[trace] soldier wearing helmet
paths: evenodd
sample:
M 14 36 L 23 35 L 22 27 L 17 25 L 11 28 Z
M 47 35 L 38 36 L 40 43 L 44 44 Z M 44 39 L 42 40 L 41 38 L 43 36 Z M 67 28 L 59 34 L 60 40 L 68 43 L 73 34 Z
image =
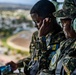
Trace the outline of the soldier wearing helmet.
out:
M 54 63 L 55 61 L 55 66 L 54 68 L 56 68 L 56 73 L 54 74 L 59 75 L 76 75 L 76 63 L 75 65 L 76 61 L 76 54 L 75 56 L 76 52 L 76 29 L 73 28 L 74 25 L 76 25 L 74 22 L 76 17 L 76 9 L 74 5 L 73 5 L 73 1 L 75 0 L 70 0 L 70 1 L 67 5 L 63 5 L 63 9 L 60 10 L 54 13 L 54 16 L 58 18 L 60 18 L 60 19 L 64 33 L 67 39 L 65 41 L 61 42 L 60 48 L 59 48 L 53 58 L 52 59 Z M 51 63 L 53 62 L 49 63 L 51 64 L 50 67 L 51 69 L 51 66 L 54 65 L 54 64 Z M 65 2 L 68 2 L 68 0 L 65 0 Z M 57 58 L 54 60 L 53 60 L 56 56 Z M 69 4 L 69 7 L 66 6 L 68 6 Z M 72 5 L 70 5 L 71 3 Z M 64 7 L 65 6 L 67 7 Z

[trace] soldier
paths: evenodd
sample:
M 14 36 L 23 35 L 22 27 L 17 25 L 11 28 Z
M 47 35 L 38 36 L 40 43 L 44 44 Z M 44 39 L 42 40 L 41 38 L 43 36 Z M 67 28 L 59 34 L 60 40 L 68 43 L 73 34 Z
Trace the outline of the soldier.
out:
M 60 26 L 57 24 L 56 19 L 53 15 L 54 10 L 55 12 L 55 7 L 51 2 L 47 0 L 45 0 L 42 1 L 42 0 L 37 3 L 35 5 L 32 9 L 34 10 L 31 10 L 31 15 L 33 19 L 33 20 L 37 25 L 39 29 L 39 38 L 40 36 L 39 40 L 42 40 L 42 38 L 46 37 L 46 43 L 48 50 L 48 52 L 46 48 L 42 49 L 41 52 L 42 54 L 41 55 L 43 58 L 41 61 L 42 64 L 42 60 L 44 64 L 43 63 L 43 67 L 41 63 L 42 69 L 43 68 L 47 68 L 48 67 L 47 64 L 45 66 L 46 60 L 44 59 L 48 58 L 44 55 L 48 54 L 46 55 L 49 56 L 49 61 L 52 57 L 54 53 L 55 54 L 56 49 L 59 47 L 59 43 L 62 42 L 60 41 L 64 39 L 64 35 L 61 31 L 60 33 L 61 29 Z M 52 53 L 52 55 L 49 54 Z M 50 47 L 51 45 L 51 49 Z M 44 62 L 45 60 L 45 64 Z
M 33 39 L 30 46 L 31 50 L 32 55 L 33 53 L 30 63 L 30 65 L 27 65 L 29 67 L 27 70 L 26 64 L 26 63 L 21 61 L 22 63 L 22 65 L 23 63 L 25 67 L 25 71 L 26 75 L 36 75 L 37 71 L 43 69 L 48 69 L 49 63 L 52 57 L 55 53 L 56 51 L 59 47 L 61 41 L 65 39 L 64 35 L 61 28 L 57 23 L 56 19 L 53 15 L 53 12 L 55 12 L 55 7 L 52 2 L 51 2 L 47 0 L 41 0 L 37 2 L 32 8 L 30 12 L 32 18 L 35 23 L 37 28 L 38 28 L 38 32 L 36 33 L 39 33 L 34 36 L 33 35 Z M 18 64 L 12 63 L 13 64 L 9 63 L 11 66 L 13 70 L 19 68 L 17 67 L 22 66 L 21 63 L 16 63 Z M 38 61 L 39 63 L 39 69 L 38 66 Z M 36 63 L 37 65 L 34 64 Z
M 40 46 L 43 48 L 39 49 L 42 51 L 40 52 L 39 50 L 40 54 L 40 63 L 39 66 L 40 64 L 39 68 L 42 69 L 48 69 L 49 63 L 49 62 L 54 54 L 55 54 L 55 52 L 58 48 L 59 47 L 59 43 L 64 39 L 64 35 L 63 32 L 60 32 L 61 30 L 60 26 L 57 24 L 56 19 L 53 15 L 52 13 L 55 11 L 55 8 L 53 4 L 49 1 L 44 1 L 46 0 L 42 1 L 43 0 L 40 1 L 34 6 L 32 12 L 31 10 L 31 15 L 33 19 L 33 20 L 37 25 L 39 29 L 39 38 L 40 36 L 39 40 L 44 40 L 42 39 L 46 37 L 46 43 L 45 47 L 43 43 L 43 46 Z M 38 57 L 33 58 L 36 60 Z M 43 8 L 40 8 L 41 7 Z
M 63 41 L 60 46 L 60 47 L 57 51 L 53 58 L 52 59 L 51 64 L 50 62 L 50 67 L 51 69 L 53 65 L 55 69 L 56 67 L 56 75 L 76 75 L 76 70 L 75 72 L 76 66 L 75 62 L 76 64 L 76 54 L 75 56 L 76 52 L 76 31 L 73 27 L 74 23 L 75 25 L 74 20 L 76 20 L 76 16 L 75 18 L 76 14 L 75 16 L 76 10 L 76 8 L 73 7 L 73 8 L 71 7 L 69 8 L 65 9 L 67 8 L 63 9 L 62 9 L 54 13 L 55 16 L 60 18 L 60 19 L 64 33 L 67 39 L 68 40 Z M 56 66 L 57 64 L 57 68 Z M 74 12 L 73 10 L 74 9 Z
M 42 71 L 40 75 L 51 75 L 53 70 L 57 69 L 56 70 L 56 73 L 54 74 L 59 75 L 65 75 L 66 72 L 67 74 L 68 75 L 73 74 L 71 75 L 76 74 L 75 72 L 76 72 L 75 70 L 76 68 L 75 62 L 76 64 L 76 57 L 75 59 L 76 55 L 75 57 L 76 51 L 75 52 L 76 48 L 76 38 L 75 40 L 76 36 L 76 28 L 74 28 L 76 24 L 75 25 L 76 21 L 76 10 L 75 5 L 76 7 L 75 3 L 76 1 L 74 0 L 72 0 L 68 1 L 70 0 L 65 0 L 64 4 L 67 4 L 64 6 L 63 4 L 63 8 L 65 9 L 62 9 L 54 13 L 55 18 L 56 17 L 59 17 L 61 21 L 62 27 L 66 37 L 68 40 L 63 40 L 65 41 L 61 42 L 60 46 L 56 53 L 53 57 L 50 63 L 50 66 L 48 71 L 46 72 Z M 71 8 L 70 6 L 71 3 Z M 65 68 L 65 72 L 64 70 Z

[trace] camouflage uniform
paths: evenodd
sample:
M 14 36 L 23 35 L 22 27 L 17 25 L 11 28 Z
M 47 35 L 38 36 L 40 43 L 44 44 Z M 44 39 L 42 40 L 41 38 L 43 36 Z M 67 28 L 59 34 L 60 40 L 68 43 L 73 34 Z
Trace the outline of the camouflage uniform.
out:
M 67 75 L 76 75 L 76 63 L 75 65 L 76 61 L 76 54 L 75 56 L 76 52 L 76 38 L 72 38 L 74 39 L 70 38 L 70 39 L 68 39 L 62 42 L 59 49 L 58 49 L 56 54 L 54 56 L 52 60 L 54 62 L 51 62 L 51 64 L 50 68 L 53 64 L 54 68 L 56 67 L 56 75 L 65 75 L 65 72 L 66 70 Z M 76 17 L 76 7 L 75 9 L 76 5 L 76 0 L 65 0 L 63 7 L 64 8 L 54 13 L 55 17 L 58 17 L 62 19 L 69 18 L 73 19 L 71 20 L 73 21 Z M 72 25 L 73 27 L 73 22 Z M 57 64 L 57 68 L 56 66 Z M 63 70 L 65 69 L 65 71 Z
M 63 18 L 64 19 L 65 18 L 69 18 L 74 19 L 76 16 L 76 8 L 70 8 L 66 9 L 62 9 L 54 13 L 54 16 L 62 19 Z
M 48 34 L 44 37 L 46 38 L 45 41 L 43 37 L 39 38 L 38 37 L 38 31 L 37 31 L 33 33 L 32 39 L 30 45 L 30 57 L 26 58 L 24 58 L 24 59 L 19 61 L 18 63 L 19 67 L 27 66 L 28 68 L 28 63 L 31 62 L 32 58 L 34 62 L 35 61 L 40 59 L 40 69 L 44 68 L 48 68 L 49 64 L 49 62 L 54 54 L 55 54 L 55 52 L 59 47 L 61 41 L 65 39 L 64 33 L 62 31 L 60 32 L 56 31 L 51 34 L 51 33 Z M 46 58 L 47 57 L 49 58 Z
M 66 70 L 67 70 L 67 75 L 69 73 L 71 74 L 71 72 L 73 72 L 75 69 L 76 68 L 76 64 L 75 63 L 76 63 L 76 58 L 75 57 L 76 57 L 75 53 L 76 53 L 76 39 L 72 39 L 71 38 L 67 40 L 66 40 L 61 43 L 60 48 L 57 51 L 56 55 L 55 54 L 53 58 L 54 59 L 53 62 L 51 62 L 51 66 L 50 67 L 53 65 L 54 67 L 56 67 L 56 63 L 57 63 L 57 68 L 56 68 L 56 75 L 58 75 L 58 74 L 61 75 L 61 73 L 64 69 L 62 69 L 62 67 L 66 67 Z M 66 47 L 69 47 L 66 49 Z M 65 74 L 62 74 L 62 75 L 65 75 Z M 73 41 L 73 40 L 75 40 Z M 57 62 L 57 61 L 59 61 Z M 69 44 L 70 44 L 70 45 Z M 53 63 L 53 64 L 52 64 Z M 55 65 L 55 66 L 54 65 Z M 67 69 L 68 69 L 68 70 Z M 70 71 L 70 72 L 69 72 Z
M 35 44 L 38 38 L 38 31 L 35 31 L 32 36 L 31 42 L 29 47 L 30 51 L 31 56 L 32 54 L 34 49 L 36 44 Z
M 35 31 L 32 36 L 32 37 L 29 48 L 30 49 L 29 54 L 30 52 L 30 56 L 18 61 L 17 65 L 18 65 L 19 68 L 24 67 L 24 73 L 27 75 L 29 75 L 29 72 L 28 67 L 31 65 L 29 63 L 37 56 L 34 56 L 38 54 L 36 52 L 37 48 L 36 50 L 37 46 L 36 42 L 38 39 L 38 31 Z
M 57 49 L 59 48 L 60 44 L 60 42 L 64 40 L 65 38 L 64 34 L 61 30 L 61 32 L 54 31 L 56 32 L 51 33 L 53 34 L 50 33 L 46 35 L 46 40 L 47 48 L 43 48 L 41 51 L 41 55 L 40 59 L 41 57 L 40 64 L 40 70 L 41 70 L 39 74 L 37 75 L 46 75 L 47 73 L 47 71 L 50 71 L 48 69 L 50 62 L 52 58 L 55 54 Z M 55 70 L 53 70 L 52 73 L 53 75 L 55 72 Z
M 71 46 L 71 50 L 68 54 L 68 56 L 67 54 L 63 60 L 63 63 L 62 63 L 65 70 L 68 75 L 76 75 L 76 40 L 73 44 L 72 48 Z
M 30 49 L 29 54 L 30 52 L 30 56 L 23 59 L 18 62 L 18 67 L 24 67 L 25 65 L 28 66 L 28 64 L 30 61 L 33 55 L 33 54 L 35 47 L 36 40 L 38 39 L 38 31 L 35 31 L 32 36 L 32 37 L 29 48 Z
M 74 8 L 75 10 L 76 4 L 76 0 L 64 0 L 63 9 Z M 73 9 L 73 11 L 74 11 L 74 10 Z
M 41 58 L 40 56 L 41 60 L 40 59 L 41 65 L 40 63 L 41 67 L 40 65 L 41 69 L 47 69 L 49 66 L 49 64 L 53 56 L 56 52 L 56 51 L 59 47 L 60 46 L 60 42 L 65 39 L 64 33 L 62 31 L 60 32 L 56 32 L 55 30 L 55 32 L 51 34 L 52 33 L 47 34 L 46 37 L 46 43 L 47 49 L 46 47 L 41 50 Z
M 75 69 L 76 68 L 76 64 L 75 63 L 76 63 L 76 58 L 75 57 L 76 57 L 75 53 L 76 54 L 76 39 L 71 39 L 71 38 L 67 40 L 65 40 L 60 43 L 60 46 L 59 49 L 56 51 L 56 54 L 53 57 L 50 63 L 50 66 L 49 66 L 49 71 L 42 71 L 40 75 L 51 75 L 52 74 L 52 75 L 65 75 L 64 73 L 65 73 L 63 67 L 65 67 L 65 70 L 67 70 L 67 74 L 70 71 L 70 72 L 73 72 Z M 54 74 L 54 73 L 52 73 L 53 70 L 56 69 L 56 71 L 55 71 L 56 73 Z M 68 49 L 67 50 L 64 49 L 68 46 Z M 68 46 L 70 44 L 70 46 Z M 75 72 L 72 75 L 75 73 L 76 74 Z M 57 62 L 59 62 L 57 63 Z M 56 67 L 57 66 L 57 68 Z M 72 43 L 71 42 L 72 42 Z M 70 43 L 71 43 L 71 44 Z M 62 63 L 63 63 L 63 64 Z M 68 75 L 68 74 L 67 75 Z
M 33 34 L 32 39 L 32 40 L 30 44 L 30 51 L 31 57 L 23 59 L 24 60 L 19 61 L 19 67 L 25 66 L 26 67 L 25 71 L 26 70 L 28 74 L 30 72 L 27 71 L 28 65 L 30 66 L 28 63 L 32 61 L 37 61 L 37 60 L 41 63 L 39 65 L 41 66 L 38 68 L 43 69 L 44 69 L 48 68 L 49 64 L 50 61 L 53 56 L 58 48 L 59 48 L 60 44 L 61 41 L 65 39 L 64 33 L 61 31 L 62 32 L 58 32 L 56 31 L 51 34 L 52 33 L 47 34 L 44 38 L 44 36 L 40 38 L 38 38 L 38 31 L 37 31 Z

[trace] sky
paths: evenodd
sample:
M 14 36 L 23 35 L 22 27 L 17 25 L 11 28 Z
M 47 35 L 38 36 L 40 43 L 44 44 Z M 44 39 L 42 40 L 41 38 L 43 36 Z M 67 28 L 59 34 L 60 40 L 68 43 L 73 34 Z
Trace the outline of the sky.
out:
M 16 3 L 27 4 L 32 5 L 36 3 L 36 2 L 40 0 L 0 0 L 0 2 L 12 3 Z M 60 1 L 64 1 L 62 0 L 57 0 Z

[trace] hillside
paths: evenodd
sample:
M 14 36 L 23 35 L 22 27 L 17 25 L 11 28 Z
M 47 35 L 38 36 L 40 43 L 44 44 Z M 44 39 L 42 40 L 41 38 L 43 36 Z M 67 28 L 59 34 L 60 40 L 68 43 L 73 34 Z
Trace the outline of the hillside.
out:
M 21 9 L 30 10 L 32 6 L 31 5 L 21 4 L 9 3 L 0 3 L 0 10 L 12 10 Z

